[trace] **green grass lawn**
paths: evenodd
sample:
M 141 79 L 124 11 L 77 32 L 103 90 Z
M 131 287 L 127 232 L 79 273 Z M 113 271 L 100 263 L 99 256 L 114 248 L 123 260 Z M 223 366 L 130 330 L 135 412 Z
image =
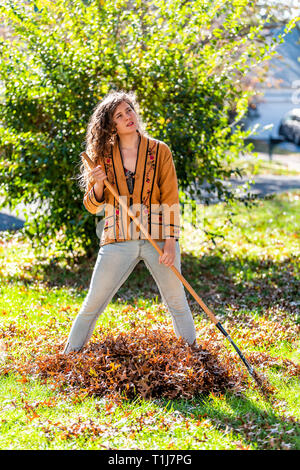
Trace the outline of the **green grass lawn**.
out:
M 201 449 L 300 449 L 299 322 L 300 191 L 294 191 L 260 201 L 252 207 L 236 206 L 226 210 L 222 204 L 200 208 L 202 227 L 194 227 L 184 220 L 181 238 L 182 273 L 203 300 L 215 313 L 231 336 L 258 371 L 266 375 L 277 391 L 269 401 L 262 396 L 251 379 L 243 392 L 211 393 L 189 399 L 183 398 L 170 399 L 162 397 L 146 399 L 141 396 L 131 399 L 111 395 L 95 396 L 83 387 L 75 392 L 63 388 L 51 377 L 46 380 L 33 373 L 22 372 L 22 365 L 43 356 L 56 353 L 62 349 L 73 321 L 86 295 L 98 248 L 95 241 L 95 255 L 91 260 L 81 257 L 70 262 L 49 257 L 36 257 L 20 233 L 3 233 L 0 242 L 1 301 L 0 306 L 0 347 L 1 373 L 0 378 L 1 424 L 0 449 L 178 449 L 182 450 Z M 91 341 L 96 343 L 102 330 L 113 333 L 130 332 L 135 324 L 172 331 L 170 315 L 160 299 L 158 288 L 143 263 L 139 263 L 99 319 Z M 196 322 L 198 343 L 209 342 L 213 336 L 220 349 L 220 356 L 228 357 L 238 369 L 245 370 L 231 346 L 211 323 L 193 298 L 186 293 Z M 224 234 L 212 242 L 201 229 Z

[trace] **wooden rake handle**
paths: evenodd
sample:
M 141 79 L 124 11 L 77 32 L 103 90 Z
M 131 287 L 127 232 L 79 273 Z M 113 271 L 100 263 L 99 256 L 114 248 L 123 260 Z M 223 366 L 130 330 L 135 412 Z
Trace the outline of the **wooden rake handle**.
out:
M 143 233 L 148 241 L 149 241 L 158 252 L 162 256 L 163 252 L 154 240 L 153 240 L 148 232 L 139 220 L 127 206 L 127 204 L 121 199 L 120 199 L 118 194 L 106 178 L 104 184 L 111 192 L 120 205 L 123 207 L 125 211 Z M 181 281 L 190 293 L 195 299 L 214 324 L 216 325 L 219 323 L 213 312 L 211 311 L 197 294 L 192 287 L 177 269 L 173 264 L 170 268 L 176 275 Z M 93 169 L 95 166 L 94 162 L 90 159 L 86 152 L 82 152 L 80 155 L 82 159 L 85 159 L 90 169 Z

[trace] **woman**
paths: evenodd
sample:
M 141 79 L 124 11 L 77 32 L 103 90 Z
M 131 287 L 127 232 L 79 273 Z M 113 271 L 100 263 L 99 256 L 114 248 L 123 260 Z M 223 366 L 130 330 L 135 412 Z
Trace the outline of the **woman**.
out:
M 63 353 L 81 350 L 89 341 L 98 318 L 138 263 L 143 260 L 157 284 L 163 300 L 172 316 L 173 325 L 176 336 L 184 338 L 188 344 L 196 346 L 196 337 L 195 326 L 182 283 L 169 267 L 173 264 L 180 272 L 180 248 L 179 244 L 180 216 L 177 178 L 171 151 L 165 143 L 151 137 L 145 132 L 138 111 L 138 107 L 133 93 L 111 92 L 95 108 L 88 125 L 86 140 L 86 151 L 96 167 L 92 170 L 82 164 L 80 180 L 85 189 L 83 204 L 90 213 L 96 214 L 105 209 L 104 227 L 100 242 L 100 248 L 93 272 L 88 293 L 74 322 Z M 164 253 L 160 256 L 151 243 L 147 240 L 104 184 L 106 178 L 136 215 Z

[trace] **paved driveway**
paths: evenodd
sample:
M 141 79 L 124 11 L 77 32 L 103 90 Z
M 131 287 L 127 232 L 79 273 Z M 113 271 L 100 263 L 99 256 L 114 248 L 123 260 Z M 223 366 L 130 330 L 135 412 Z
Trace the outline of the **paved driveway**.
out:
M 33 204 L 30 206 L 26 206 L 22 203 L 15 209 L 10 211 L 9 207 L 0 208 L 0 231 L 12 230 L 16 230 L 20 229 L 24 226 L 25 220 L 25 215 L 34 210 L 37 204 Z M 0 204 L 2 201 L 4 197 L 0 197 Z
M 300 190 L 300 176 L 293 176 L 271 175 L 262 175 L 251 178 L 255 180 L 254 184 L 251 184 L 250 191 L 252 193 L 257 194 L 263 197 L 269 194 L 275 193 L 279 193 L 299 188 Z M 230 180 L 234 188 L 248 180 L 244 178 L 239 180 L 235 179 Z

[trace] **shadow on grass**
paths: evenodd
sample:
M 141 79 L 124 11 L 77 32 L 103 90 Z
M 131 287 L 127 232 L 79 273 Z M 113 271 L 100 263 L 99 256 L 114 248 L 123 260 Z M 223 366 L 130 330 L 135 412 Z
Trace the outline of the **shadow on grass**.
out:
M 244 396 L 236 396 L 232 394 L 228 394 L 223 397 L 223 402 L 220 407 L 220 401 L 208 398 L 189 400 L 169 400 L 161 399 L 158 404 L 165 409 L 169 408 L 173 411 L 178 411 L 185 417 L 196 421 L 200 420 L 200 426 L 202 421 L 208 420 L 207 423 L 223 433 L 228 433 L 237 445 L 242 447 L 256 444 L 258 450 L 277 450 L 300 449 L 300 424 L 290 417 L 280 416 L 274 412 L 271 406 L 268 406 L 268 410 L 262 409 L 251 400 Z M 210 433 L 212 428 L 207 427 Z
M 223 307 L 227 305 L 240 309 L 251 309 L 260 312 L 275 305 L 281 307 L 288 313 L 294 313 L 299 303 L 299 275 L 296 258 L 285 259 L 281 262 L 275 262 L 269 259 L 255 259 L 246 257 L 231 259 L 225 259 L 223 254 L 216 249 L 210 254 L 205 255 L 199 259 L 192 255 L 182 252 L 181 257 L 182 274 L 185 278 L 209 307 L 220 313 L 226 314 Z M 97 254 L 91 258 L 84 257 L 72 261 L 71 265 L 66 262 L 59 262 L 54 259 L 37 262 L 33 265 L 28 266 L 19 273 L 9 275 L 7 279 L 12 282 L 18 282 L 31 283 L 37 280 L 44 283 L 47 288 L 58 287 L 70 287 L 87 290 L 89 285 Z M 144 263 L 140 261 L 115 295 L 114 301 L 125 302 L 141 297 L 153 300 L 160 296 L 158 287 Z M 186 289 L 188 299 L 193 310 L 198 313 L 202 312 L 201 308 Z
M 258 312 L 276 305 L 282 307 L 288 312 L 295 312 L 297 300 L 299 300 L 299 275 L 296 258 L 287 259 L 281 262 L 275 262 L 269 259 L 255 260 L 245 257 L 225 260 L 217 253 L 203 257 L 199 260 L 189 254 L 184 254 L 182 260 L 182 274 L 187 279 L 198 294 L 216 310 L 223 311 L 223 306 L 228 304 L 239 308 L 256 310 Z M 193 304 L 193 309 L 198 310 L 197 306 Z

